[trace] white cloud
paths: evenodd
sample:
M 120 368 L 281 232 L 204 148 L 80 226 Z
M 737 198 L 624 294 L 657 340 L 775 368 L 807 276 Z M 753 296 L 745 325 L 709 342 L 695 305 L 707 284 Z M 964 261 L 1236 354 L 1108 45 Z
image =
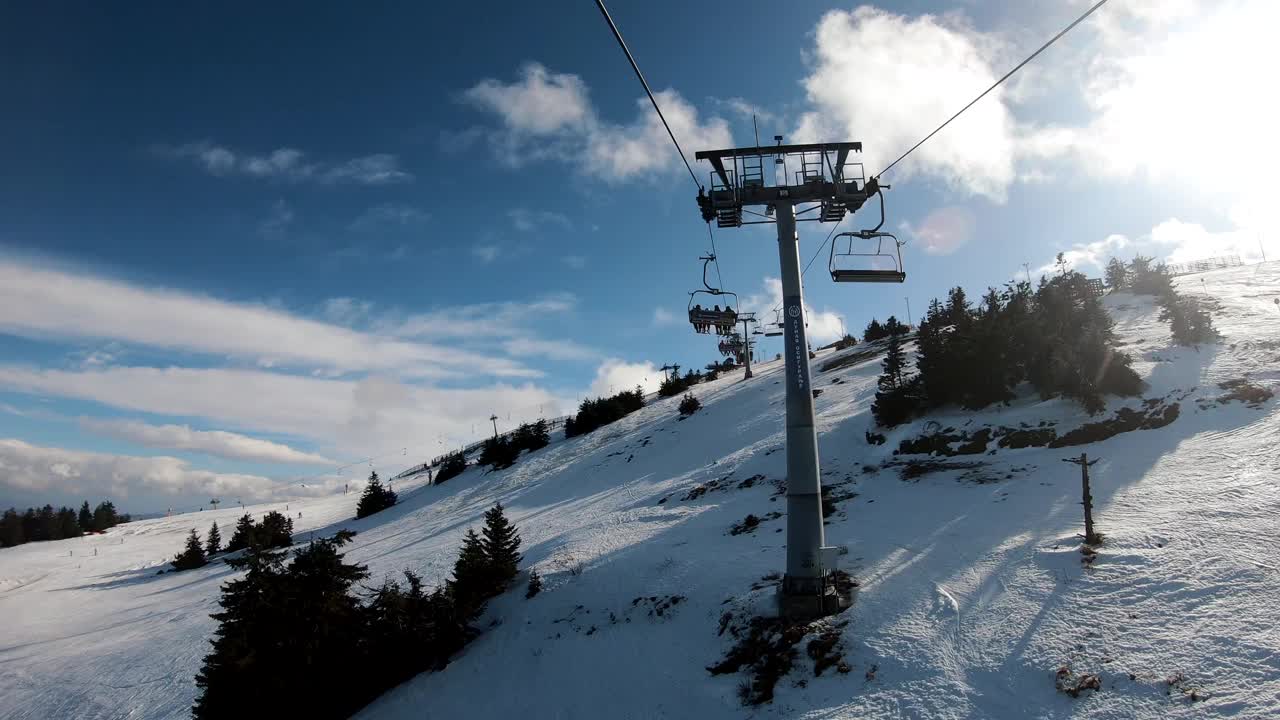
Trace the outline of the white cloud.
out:
M 975 217 L 971 211 L 961 206 L 947 206 L 931 211 L 918 226 L 903 221 L 902 226 L 906 236 L 912 237 L 920 242 L 924 251 L 932 255 L 949 255 L 967 243 L 971 237 L 976 224 Z M 876 244 L 866 245 L 863 240 L 863 249 L 870 247 L 873 252 Z M 881 249 L 893 252 L 888 246 Z
M 656 307 L 653 314 L 652 323 L 655 327 L 664 327 L 676 324 L 676 318 L 674 314 L 662 307 Z
M 864 142 L 863 160 L 869 173 L 878 172 L 1000 77 L 994 68 L 1000 43 L 968 26 L 955 15 L 908 18 L 865 5 L 852 11 L 830 11 L 817 23 L 811 70 L 803 82 L 812 109 L 803 114 L 791 140 L 798 142 L 853 140 Z M 896 167 L 893 174 L 900 180 L 918 174 L 940 178 L 956 191 L 986 196 L 1001 202 L 1015 176 L 1015 127 L 1002 90 L 998 88 Z
M 576 307 L 576 297 L 568 293 L 555 293 L 525 302 L 498 302 L 470 304 L 415 314 L 384 328 L 384 332 L 397 337 L 410 338 L 428 337 L 433 338 L 458 338 L 513 337 L 523 334 L 528 323 L 536 319 L 569 313 Z
M 462 94 L 466 101 L 497 116 L 503 128 L 489 136 L 499 158 L 514 166 L 535 159 L 553 158 L 575 163 L 589 176 L 613 182 L 670 173 L 682 168 L 660 120 L 645 97 L 637 100 L 638 116 L 624 126 L 603 121 L 590 101 L 585 83 L 576 75 L 552 73 L 539 64 L 529 64 L 521 68 L 519 80 L 508 84 L 495 79 L 486 79 Z M 731 138 L 726 121 L 716 116 L 701 122 L 696 109 L 676 92 L 670 89 L 655 93 L 670 126 L 688 153 L 700 148 L 731 146 Z
M 1069 267 L 1086 272 L 1092 270 L 1100 272 L 1113 256 L 1126 261 L 1139 254 L 1172 264 L 1191 262 L 1215 257 L 1237 255 L 1244 262 L 1256 262 L 1262 259 L 1264 247 L 1270 258 L 1280 257 L 1280 241 L 1265 238 L 1255 231 L 1238 228 L 1220 231 L 1210 231 L 1201 225 L 1170 218 L 1158 224 L 1148 232 L 1133 239 L 1121 234 L 1113 234 L 1094 242 L 1076 245 L 1063 253 Z M 1036 271 L 1047 274 L 1057 268 L 1051 260 Z
M 480 244 L 472 247 L 472 253 L 481 263 L 491 263 L 499 256 L 501 248 L 497 245 L 489 244 Z
M 782 304 L 782 285 L 779 278 L 765 277 L 762 286 L 762 292 L 743 297 L 740 302 L 739 312 L 754 312 L 761 326 L 774 322 L 775 314 L 772 309 Z M 814 348 L 841 338 L 841 314 L 829 310 L 817 311 L 806 301 L 804 305 L 808 339 Z
M 99 277 L 54 270 L 0 258 L 0 331 L 34 338 L 107 339 L 156 347 L 344 371 L 394 371 L 408 376 L 435 377 L 474 373 L 531 377 L 539 374 L 504 358 L 487 357 L 466 351 L 360 332 L 294 315 L 273 307 L 229 302 L 173 290 L 145 288 Z
M 472 422 L 497 411 L 517 419 L 536 419 L 540 408 L 558 407 L 558 398 L 537 386 L 501 384 L 470 388 L 444 388 L 409 385 L 383 375 L 357 380 L 294 376 L 260 370 L 118 367 L 95 371 L 65 371 L 0 365 L 0 389 L 90 401 L 129 411 L 180 417 L 200 417 L 215 425 L 249 431 L 257 430 L 313 440 L 328 453 L 340 456 L 365 456 L 389 449 L 416 448 L 428 454 L 438 437 L 444 450 L 477 437 L 469 429 Z
M 17 439 L 0 439 L 0 482 L 12 491 L 55 493 L 62 497 L 109 497 L 118 500 L 147 496 L 173 497 L 181 495 L 206 497 L 229 496 L 247 500 L 266 500 L 282 487 L 268 478 L 247 474 L 219 473 L 191 468 L 186 461 L 171 456 L 143 457 L 95 453 L 32 445 Z
M 466 91 L 462 96 L 469 102 L 499 115 L 507 127 L 516 132 L 534 135 L 548 135 L 567 130 L 583 129 L 593 121 L 594 111 L 587 96 L 587 88 L 577 75 L 552 73 L 537 63 L 528 63 L 520 69 L 520 81 L 509 84 L 493 79 L 487 79 Z
M 774 133 L 769 131 L 768 127 L 779 120 L 778 116 L 763 108 L 740 97 L 732 97 L 727 99 L 713 98 L 713 102 L 728 109 L 746 121 L 755 120 L 761 128 L 762 137 L 771 138 Z
M 561 259 L 564 264 L 572 269 L 579 270 L 585 268 L 587 261 L 586 257 L 579 255 L 567 255 L 561 258 Z
M 540 228 L 553 225 L 561 228 L 568 229 L 572 227 L 571 221 L 563 214 L 551 211 L 540 210 L 536 211 L 526 208 L 515 208 L 508 211 L 508 215 L 511 219 L 515 229 L 525 232 L 530 232 Z
M 319 465 L 337 465 L 334 461 L 318 454 L 302 452 L 287 445 L 227 431 L 195 430 L 187 425 L 155 425 L 135 420 L 82 418 L 80 422 L 81 426 L 93 433 L 151 447 L 173 450 L 190 450 L 238 460 Z
M 1090 270 L 1101 271 L 1112 257 L 1119 257 L 1120 253 L 1131 245 L 1129 238 L 1119 234 L 1112 234 L 1100 240 L 1089 243 L 1077 244 L 1070 249 L 1063 252 L 1063 258 L 1069 268 L 1079 270 L 1086 273 Z M 1037 275 L 1051 274 L 1057 270 L 1056 258 L 1035 269 Z
M 284 200 L 278 200 L 273 204 L 270 214 L 260 223 L 259 228 L 260 233 L 266 236 L 279 236 L 291 225 L 295 217 L 294 212 Z
M 595 351 L 570 340 L 553 340 L 525 337 L 517 337 L 504 342 L 503 347 L 508 354 L 518 357 L 535 356 L 541 356 L 556 360 L 580 360 L 597 358 L 599 354 Z
M 243 153 L 205 140 L 176 146 L 158 145 L 155 151 L 168 157 L 191 159 L 212 175 L 223 177 L 237 175 L 285 180 L 292 182 L 315 182 L 325 184 L 345 184 L 380 185 L 410 181 L 414 176 L 399 168 L 398 157 L 390 154 L 374 154 L 332 163 L 308 161 L 305 153 L 294 148 L 282 147 L 262 155 Z
M 608 358 L 597 369 L 595 377 L 586 392 L 586 397 L 604 397 L 626 390 L 633 390 L 637 385 L 642 387 L 646 393 L 655 392 L 660 384 L 663 375 L 661 370 L 651 362 L 633 363 L 616 358 Z
M 350 229 L 360 232 L 365 232 L 390 227 L 404 227 L 424 222 L 431 218 L 429 214 L 415 207 L 402 204 L 388 203 L 375 206 L 368 209 L 351 222 Z

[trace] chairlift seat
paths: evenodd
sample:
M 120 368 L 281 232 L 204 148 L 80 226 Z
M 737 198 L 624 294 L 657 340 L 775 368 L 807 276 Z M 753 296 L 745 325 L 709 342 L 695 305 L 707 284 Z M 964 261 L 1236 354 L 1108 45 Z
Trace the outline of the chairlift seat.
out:
M 893 270 L 861 269 L 832 269 L 831 274 L 833 281 L 838 282 L 894 282 L 901 283 L 905 281 L 906 273 Z

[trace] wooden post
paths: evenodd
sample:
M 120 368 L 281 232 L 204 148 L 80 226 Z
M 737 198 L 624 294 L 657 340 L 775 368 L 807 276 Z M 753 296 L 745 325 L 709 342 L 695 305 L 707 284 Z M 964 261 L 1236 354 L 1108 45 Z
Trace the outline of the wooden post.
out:
M 1088 471 L 1089 466 L 1095 464 L 1098 460 L 1089 461 L 1086 453 L 1082 453 L 1079 459 L 1069 458 L 1062 461 L 1080 465 L 1082 473 L 1082 502 L 1084 509 L 1085 535 L 1085 544 L 1091 546 L 1101 544 L 1101 537 L 1095 533 L 1092 512 L 1093 508 L 1090 481 Z

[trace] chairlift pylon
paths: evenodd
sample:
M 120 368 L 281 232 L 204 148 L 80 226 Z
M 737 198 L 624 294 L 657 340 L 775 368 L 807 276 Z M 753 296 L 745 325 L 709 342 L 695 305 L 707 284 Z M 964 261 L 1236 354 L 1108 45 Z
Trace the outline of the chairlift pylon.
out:
M 718 335 L 729 335 L 738 320 L 737 313 L 734 308 L 738 306 L 738 297 L 735 293 L 711 286 L 707 279 L 707 266 L 716 259 L 714 253 L 698 258 L 703 261 L 703 284 L 705 289 L 691 291 L 688 306 L 688 315 L 690 323 L 699 334 L 707 334 L 713 327 Z M 704 295 L 709 298 L 706 302 L 714 307 L 706 308 L 698 300 L 698 295 Z M 720 296 L 725 296 L 724 309 L 720 308 Z M 730 305 L 728 297 L 733 298 Z
M 901 248 L 904 242 L 897 239 L 893 234 L 879 231 L 885 221 L 883 192 L 879 191 L 881 213 L 880 222 L 872 229 L 837 234 L 832 240 L 829 258 L 829 269 L 833 282 L 905 282 L 905 275 L 901 255 Z M 866 241 L 867 245 L 860 247 L 861 251 L 855 253 L 854 240 Z M 892 246 L 887 248 L 883 245 L 886 239 L 892 240 Z M 844 250 L 840 251 L 842 238 L 844 242 Z M 870 245 L 871 241 L 876 244 L 873 250 Z

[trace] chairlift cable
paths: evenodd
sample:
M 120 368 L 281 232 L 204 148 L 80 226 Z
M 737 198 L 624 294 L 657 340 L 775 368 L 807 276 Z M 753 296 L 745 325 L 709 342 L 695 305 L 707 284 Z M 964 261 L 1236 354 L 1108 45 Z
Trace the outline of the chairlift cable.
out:
M 619 30 L 611 17 L 602 0 L 596 0 L 597 5 L 607 22 L 613 34 L 627 58 L 637 77 L 641 83 L 657 114 L 661 120 L 687 169 L 693 181 L 700 191 L 703 189 L 673 133 L 637 63 L 627 46 Z
M 1010 77 L 1105 4 L 1109 0 L 1100 0 L 1080 16 L 993 84 L 915 145 L 874 177 L 879 177 L 886 173 L 902 160 L 927 141 Z

